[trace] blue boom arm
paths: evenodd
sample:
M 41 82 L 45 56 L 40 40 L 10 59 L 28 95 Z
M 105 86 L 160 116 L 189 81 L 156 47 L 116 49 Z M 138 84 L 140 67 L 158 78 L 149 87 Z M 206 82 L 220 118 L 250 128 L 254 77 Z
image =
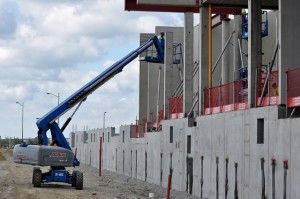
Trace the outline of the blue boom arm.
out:
M 162 64 L 164 60 L 164 49 L 161 47 L 164 46 L 164 39 L 158 39 L 157 36 L 153 36 L 138 48 L 127 55 L 122 59 L 111 66 L 99 75 L 92 80 L 69 97 L 38 120 L 36 123 L 39 130 L 38 132 L 39 144 L 44 145 L 48 145 L 48 139 L 46 133 L 50 128 L 52 139 L 59 146 L 71 150 L 71 149 L 67 141 L 62 132 L 71 120 L 71 116 L 65 123 L 61 129 L 55 121 L 56 120 L 73 107 L 78 104 L 78 108 L 81 104 L 90 94 L 109 80 L 117 74 L 122 71 L 124 67 L 152 45 L 154 44 L 157 50 L 157 58 Z M 74 159 L 74 166 L 78 166 L 79 162 L 75 156 Z

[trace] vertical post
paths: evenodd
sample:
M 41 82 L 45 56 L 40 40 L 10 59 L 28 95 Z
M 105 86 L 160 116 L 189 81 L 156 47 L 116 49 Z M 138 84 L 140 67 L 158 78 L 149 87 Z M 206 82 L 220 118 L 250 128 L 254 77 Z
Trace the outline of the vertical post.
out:
M 268 106 L 270 106 L 270 96 L 271 98 L 270 91 L 270 84 L 271 76 L 270 78 L 271 74 L 271 70 L 270 67 L 271 67 L 269 64 L 267 71 L 268 69 L 268 74 L 267 72 L 268 76 L 267 74 L 268 88 Z
M 185 21 L 184 28 L 184 57 L 183 62 L 184 60 L 183 81 L 183 111 L 184 115 L 188 114 L 193 105 L 193 17 L 193 13 L 185 13 L 184 16 L 184 23 Z
M 157 114 L 156 112 L 157 115 L 156 122 L 156 129 L 158 132 L 159 123 L 158 125 L 159 121 L 159 107 L 160 91 L 160 81 L 161 77 L 160 79 L 161 75 L 161 67 L 159 64 L 158 78 L 158 82 L 157 86 L 158 84 L 157 91 L 157 102 L 156 106 L 157 110 L 156 109 Z
M 164 53 L 165 57 L 164 64 L 164 73 L 163 71 L 164 77 L 164 119 L 168 119 L 169 117 L 169 99 L 172 95 L 173 91 L 173 33 L 171 32 L 166 32 L 165 37 L 165 49 Z
M 237 173 L 238 163 L 236 163 L 234 164 L 235 168 L 235 182 L 234 195 L 234 199 L 238 199 L 238 189 L 237 182 L 238 184 L 237 179 Z
M 255 79 L 255 85 L 256 85 L 254 90 L 255 100 L 255 107 L 260 106 L 260 103 L 259 106 L 256 102 L 257 96 L 257 91 L 258 79 L 258 75 L 260 75 L 259 72 L 258 68 L 256 66 Z M 248 82 L 248 91 L 249 89 L 249 80 Z
M 276 159 L 272 158 L 272 199 L 275 199 L 275 171 L 276 163 Z
M 287 96 L 287 90 L 286 77 L 285 72 L 289 69 L 291 69 L 299 66 L 300 62 L 300 40 L 295 38 L 300 34 L 300 29 L 296 25 L 299 21 L 299 16 L 298 12 L 299 12 L 300 1 L 283 0 L 278 1 L 279 8 L 278 10 L 279 26 L 278 30 L 279 34 L 279 62 L 278 67 L 279 71 L 279 84 L 278 88 L 279 92 L 279 104 L 285 104 Z
M 224 172 L 226 172 L 225 177 L 225 199 L 227 199 L 228 191 L 228 164 L 229 160 L 227 156 L 225 160 L 226 164 L 226 168 L 225 166 L 226 171 Z
M 200 14 L 200 18 L 199 19 L 200 23 L 199 34 L 199 62 L 199 75 L 198 79 L 199 83 L 199 88 L 198 92 L 199 94 L 199 98 L 198 105 L 199 115 L 202 115 L 204 110 L 203 106 L 204 104 L 204 95 L 203 90 L 208 87 L 208 81 L 209 83 L 208 76 L 209 72 L 208 71 L 208 51 L 206 50 L 208 46 L 208 20 L 209 16 L 208 11 L 208 7 L 204 6 L 202 6 L 200 11 L 199 9 Z
M 200 180 L 201 194 L 200 193 L 201 199 L 202 199 L 203 187 L 203 181 L 204 183 L 203 178 L 203 164 L 204 156 L 201 156 L 201 176 Z
M 255 87 L 257 86 L 255 81 L 255 77 L 256 67 L 261 67 L 262 63 L 262 45 L 261 28 L 262 30 L 261 23 L 261 1 L 256 1 L 248 0 L 248 55 L 248 107 L 251 108 L 255 107 L 255 101 L 256 103 L 255 94 Z
M 223 20 L 222 23 L 222 49 L 224 49 L 222 57 L 222 65 L 221 76 L 221 80 L 222 84 L 225 84 L 229 82 L 229 71 L 231 71 L 230 60 L 230 56 L 229 52 L 230 52 L 227 46 L 233 35 L 234 34 L 230 34 L 230 24 L 229 20 Z
M 283 168 L 284 166 L 284 175 L 283 190 L 283 199 L 284 199 L 288 198 L 286 197 L 287 183 L 287 176 L 288 164 L 288 160 L 284 160 L 283 163 L 284 163 Z
M 105 116 L 107 112 L 104 112 L 103 117 L 103 129 L 105 129 Z
M 265 199 L 265 179 L 264 166 L 264 162 L 265 162 L 264 158 L 261 158 L 261 164 L 262 178 L 262 199 Z
M 170 155 L 169 171 L 168 180 L 167 191 L 167 195 L 166 199 L 170 199 L 170 194 L 172 179 L 172 175 L 173 171 L 172 166 L 172 152 Z
M 211 4 L 209 4 L 208 7 L 208 72 L 209 88 L 213 87 L 212 86 L 212 20 L 211 16 L 212 10 Z
M 22 127 L 21 126 L 22 130 L 22 136 L 21 134 L 22 138 L 22 145 L 24 143 L 23 136 L 23 131 L 24 127 L 23 129 L 24 123 L 24 102 L 20 103 L 21 102 L 16 102 L 16 104 L 18 104 L 22 107 L 21 112 L 22 110 L 22 125 L 21 123 Z
M 24 103 L 23 101 L 22 108 L 22 145 L 24 142 L 23 136 L 24 128 Z
M 216 157 L 216 199 L 219 199 L 219 172 L 218 167 L 219 163 L 219 159 L 220 158 Z
M 99 156 L 99 176 L 102 176 L 102 137 L 100 137 L 100 141 Z
M 233 70 L 234 74 L 239 74 L 238 73 L 239 67 L 240 69 L 242 65 L 241 58 L 242 60 L 242 55 L 240 52 L 240 44 L 239 40 L 241 33 L 242 28 L 241 26 L 242 22 L 241 19 L 241 15 L 234 15 L 234 28 L 235 34 L 233 37 L 233 57 L 234 57 L 233 60 L 234 60 L 233 63 L 234 68 Z M 236 75 L 234 76 L 234 80 L 236 80 L 240 78 L 238 77 L 240 76 Z

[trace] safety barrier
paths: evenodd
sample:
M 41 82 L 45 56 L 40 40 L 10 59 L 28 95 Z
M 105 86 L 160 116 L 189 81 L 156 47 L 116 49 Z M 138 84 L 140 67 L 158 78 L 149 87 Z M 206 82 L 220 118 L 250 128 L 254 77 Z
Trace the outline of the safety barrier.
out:
M 169 100 L 169 118 L 171 119 L 182 118 L 184 117 L 183 110 L 183 96 L 178 96 L 176 97 L 171 97 Z
M 264 85 L 267 80 L 267 73 L 263 72 L 264 73 L 258 73 L 257 80 L 257 97 L 256 102 L 257 106 L 271 106 L 278 105 L 278 71 L 272 71 L 270 74 L 269 84 L 266 88 L 265 94 L 263 98 L 261 105 L 260 103 L 261 99 L 261 95 L 263 91 Z
M 135 137 L 138 138 L 139 136 L 139 120 L 136 120 L 136 126 L 135 131 L 136 129 L 135 133 Z
M 248 108 L 248 80 L 246 79 L 242 79 L 244 80 L 238 80 L 234 82 L 234 96 L 235 110 L 243 110 L 247 108 Z
M 161 121 L 164 120 L 164 105 L 159 113 L 159 120 L 158 122 L 161 126 Z
M 287 71 L 287 106 L 290 107 L 299 107 L 300 105 L 300 68 L 296 68 Z
M 160 131 L 162 126 L 162 120 L 164 120 L 164 106 L 162 106 L 162 108 L 158 113 L 158 123 L 157 120 L 154 120 L 151 124 L 152 131 Z
M 204 115 L 214 114 L 236 110 L 242 110 L 247 108 L 248 106 L 247 100 L 248 96 L 248 83 L 247 79 L 243 79 L 245 80 L 239 80 L 222 85 L 206 89 L 203 90 L 204 94 Z

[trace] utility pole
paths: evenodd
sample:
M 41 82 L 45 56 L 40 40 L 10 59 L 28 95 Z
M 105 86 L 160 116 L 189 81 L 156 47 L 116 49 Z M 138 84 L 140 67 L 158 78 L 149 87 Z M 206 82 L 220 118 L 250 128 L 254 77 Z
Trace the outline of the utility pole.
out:
M 60 102 L 60 93 L 56 94 L 58 95 L 48 92 L 47 94 L 49 95 L 53 95 L 53 96 L 57 97 L 57 102 L 59 103 L 57 103 L 59 106 Z M 58 127 L 59 125 L 59 117 L 58 119 Z

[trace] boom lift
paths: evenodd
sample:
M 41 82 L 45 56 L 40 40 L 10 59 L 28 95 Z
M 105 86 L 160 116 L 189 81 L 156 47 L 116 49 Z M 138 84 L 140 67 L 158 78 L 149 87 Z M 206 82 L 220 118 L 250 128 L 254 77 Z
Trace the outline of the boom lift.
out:
M 38 135 L 39 145 L 25 145 L 27 144 L 16 145 L 13 150 L 13 158 L 15 163 L 24 164 L 28 164 L 38 166 L 50 166 L 49 172 L 42 173 L 40 167 L 34 167 L 32 181 L 34 187 L 40 187 L 42 183 L 55 182 L 62 182 L 70 184 L 76 188 L 81 190 L 83 187 L 83 173 L 79 171 L 75 171 L 71 174 L 66 169 L 66 167 L 80 166 L 80 163 L 72 151 L 66 139 L 63 134 L 63 132 L 82 103 L 93 92 L 117 74 L 121 72 L 123 68 L 143 52 L 153 45 L 154 45 L 157 51 L 156 56 L 152 61 L 156 63 L 164 63 L 164 43 L 163 32 L 159 40 L 156 35 L 149 39 L 138 48 L 130 53 L 122 59 L 111 66 L 73 94 L 60 104 L 54 108 L 36 122 L 38 129 Z M 58 125 L 55 121 L 65 113 L 75 106 L 76 104 L 77 106 L 75 110 L 60 129 Z M 48 145 L 47 131 L 50 129 L 52 140 L 51 146 Z

